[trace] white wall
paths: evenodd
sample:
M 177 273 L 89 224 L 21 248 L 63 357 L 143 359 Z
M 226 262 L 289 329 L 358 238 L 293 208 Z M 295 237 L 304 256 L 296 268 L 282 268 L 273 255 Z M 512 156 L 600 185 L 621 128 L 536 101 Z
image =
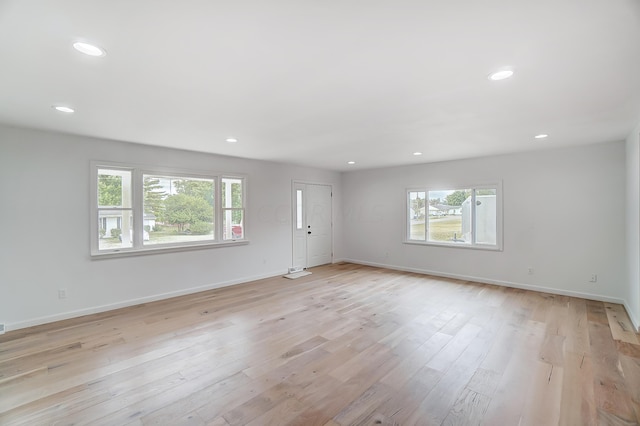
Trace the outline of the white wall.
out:
M 626 307 L 630 317 L 636 327 L 640 330 L 640 124 L 629 136 L 626 141 L 626 161 L 627 203 L 626 207 L 627 215 L 626 221 L 627 251 L 628 285 L 626 300 L 627 302 Z
M 0 224 L 0 320 L 9 330 L 145 301 L 284 273 L 291 263 L 291 181 L 296 180 L 332 184 L 334 189 L 334 258 L 384 266 L 535 289 L 625 303 L 637 326 L 640 312 L 640 127 L 624 142 L 565 149 L 347 173 L 343 174 L 309 168 L 0 126 Z M 122 161 L 189 169 L 248 173 L 248 228 L 250 245 L 119 258 L 92 260 L 89 255 L 89 160 Z M 503 180 L 504 200 L 504 251 L 496 252 L 403 244 L 406 188 L 427 184 L 445 187 L 453 183 L 494 181 Z M 57 289 L 67 288 L 68 299 L 58 300 Z M 598 273 L 598 283 L 588 283 L 591 273 Z M 527 267 L 534 267 L 535 275 L 527 275 Z
M 341 257 L 341 228 L 337 217 L 342 208 L 340 204 L 340 173 L 267 162 L 241 159 L 184 151 L 0 126 L 0 224 L 0 321 L 9 330 L 154 299 L 285 273 L 291 264 L 292 251 L 291 220 L 291 183 L 295 180 L 332 184 L 334 189 L 334 254 Z M 250 244 L 236 247 L 217 248 L 109 259 L 90 259 L 89 214 L 90 160 L 119 161 L 218 172 L 237 172 L 248 174 L 248 212 L 246 222 Z M 58 288 L 67 288 L 68 299 L 58 300 Z
M 520 287 L 552 291 L 558 293 L 621 302 L 627 297 L 625 237 L 625 143 L 619 142 L 567 149 L 541 151 L 510 155 L 345 173 L 343 177 L 343 204 L 344 248 L 347 259 L 362 263 Z M 502 252 L 405 244 L 401 242 L 405 233 L 405 188 L 427 185 L 446 188 L 502 180 L 504 198 L 504 248 Z M 598 274 L 598 283 L 589 283 L 592 273 Z M 526 274 L 529 267 L 534 268 L 534 275 Z

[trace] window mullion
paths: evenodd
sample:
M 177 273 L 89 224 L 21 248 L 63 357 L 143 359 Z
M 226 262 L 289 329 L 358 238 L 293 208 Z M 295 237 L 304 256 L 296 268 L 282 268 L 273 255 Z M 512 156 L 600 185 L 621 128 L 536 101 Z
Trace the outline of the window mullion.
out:
M 471 245 L 476 245 L 476 193 L 476 189 L 472 187 L 471 202 Z
M 144 213 L 143 200 L 143 176 L 141 171 L 137 169 L 134 169 L 132 179 L 132 197 L 133 206 L 132 204 L 133 227 L 133 246 L 135 249 L 142 247 L 142 230 L 144 222 L 143 217 Z
M 222 226 L 223 219 L 222 200 L 222 177 L 220 177 L 215 179 L 214 186 L 215 190 L 214 197 L 214 227 L 215 231 L 214 240 L 217 241 L 222 241 L 223 224 Z
M 424 189 L 425 195 L 425 225 L 424 230 L 425 228 L 424 242 L 429 241 L 429 231 L 430 227 L 429 220 L 429 216 L 430 196 L 430 192 L 426 189 Z

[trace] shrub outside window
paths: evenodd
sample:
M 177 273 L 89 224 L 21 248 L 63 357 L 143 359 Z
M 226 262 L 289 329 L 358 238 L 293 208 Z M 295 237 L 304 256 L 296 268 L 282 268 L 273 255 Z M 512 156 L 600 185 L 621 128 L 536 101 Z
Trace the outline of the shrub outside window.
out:
M 407 189 L 407 229 L 406 242 L 463 247 L 502 250 L 502 211 L 501 184 L 490 185 L 455 187 L 451 189 Z

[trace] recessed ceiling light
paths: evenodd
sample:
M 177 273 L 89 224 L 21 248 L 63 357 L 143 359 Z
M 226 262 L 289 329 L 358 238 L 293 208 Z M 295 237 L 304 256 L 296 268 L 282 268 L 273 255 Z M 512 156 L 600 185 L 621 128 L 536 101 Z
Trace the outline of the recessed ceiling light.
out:
M 539 134 L 533 137 L 536 139 L 543 139 L 548 137 L 548 135 L 546 134 Z
M 56 110 L 60 112 L 67 113 L 74 113 L 75 111 L 75 110 L 69 107 L 63 106 L 59 106 L 53 105 L 52 107 Z
M 413 155 L 416 156 L 421 156 L 422 154 L 422 152 L 414 152 Z
M 235 138 L 227 138 L 225 141 L 229 143 L 236 143 L 239 141 Z
M 493 81 L 497 81 L 502 80 L 509 78 L 514 74 L 513 70 L 508 69 L 504 69 L 504 70 L 497 71 L 491 74 L 490 74 L 488 78 Z
M 88 43 L 80 42 L 76 42 L 72 45 L 76 50 L 87 55 L 97 57 L 105 56 L 107 51 L 97 46 Z
M 355 161 L 348 161 L 347 164 L 352 165 L 356 164 Z

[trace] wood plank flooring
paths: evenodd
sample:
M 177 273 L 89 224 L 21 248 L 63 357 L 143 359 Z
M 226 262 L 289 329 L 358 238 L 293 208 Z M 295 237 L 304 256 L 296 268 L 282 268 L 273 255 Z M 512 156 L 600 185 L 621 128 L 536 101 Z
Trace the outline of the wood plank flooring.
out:
M 620 305 L 348 264 L 313 268 L 313 274 L 293 281 L 278 277 L 16 331 L 0 336 L 0 425 L 7 425 L 378 425 L 637 425 L 640 418 L 640 339 Z

